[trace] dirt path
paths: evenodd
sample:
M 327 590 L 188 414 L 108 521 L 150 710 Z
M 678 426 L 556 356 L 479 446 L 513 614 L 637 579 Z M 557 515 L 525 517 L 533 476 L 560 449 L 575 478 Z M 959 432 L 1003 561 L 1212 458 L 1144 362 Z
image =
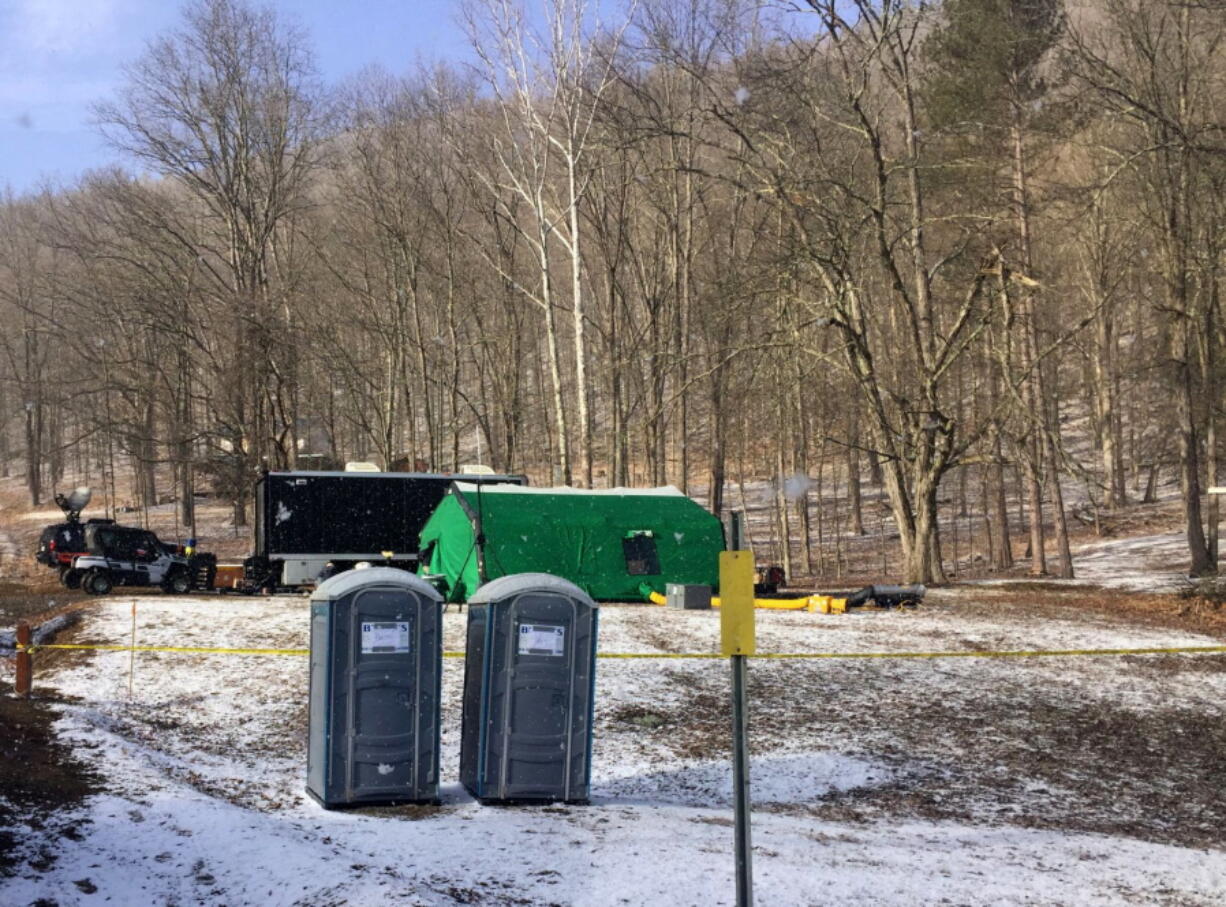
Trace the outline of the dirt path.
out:
M 0 580 L 0 628 L 7 629 L 12 627 L 20 620 L 26 620 L 34 624 L 68 610 L 82 607 L 90 601 L 89 597 L 78 591 L 64 589 L 56 580 L 50 578 L 46 581 L 38 584 L 31 584 Z
M 0 529 L 0 576 L 7 575 L 10 570 L 12 565 L 18 557 L 18 549 L 11 535 L 3 529 Z

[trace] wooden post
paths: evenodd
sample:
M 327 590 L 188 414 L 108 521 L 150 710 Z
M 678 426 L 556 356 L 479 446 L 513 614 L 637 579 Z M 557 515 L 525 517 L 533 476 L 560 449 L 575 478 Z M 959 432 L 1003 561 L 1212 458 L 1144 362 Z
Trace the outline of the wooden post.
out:
M 16 628 L 16 636 L 17 650 L 16 659 L 15 696 L 28 698 L 31 694 L 32 688 L 32 655 L 29 649 L 32 637 L 30 626 L 27 621 L 20 621 Z

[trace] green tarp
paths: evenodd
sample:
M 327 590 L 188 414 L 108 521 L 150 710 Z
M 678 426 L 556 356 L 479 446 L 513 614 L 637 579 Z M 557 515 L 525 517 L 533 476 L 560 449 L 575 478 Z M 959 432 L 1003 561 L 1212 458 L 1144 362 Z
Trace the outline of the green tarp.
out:
M 667 582 L 718 586 L 718 555 L 724 544 L 721 522 L 675 488 L 588 490 L 468 484 L 456 482 L 421 530 L 420 547 L 425 554 L 419 572 L 444 577 L 450 601 L 463 601 L 482 584 L 479 562 L 484 564 L 484 580 L 525 572 L 545 572 L 570 580 L 598 601 L 640 601 L 644 584 L 661 593 Z M 478 533 L 484 535 L 484 545 L 476 545 Z

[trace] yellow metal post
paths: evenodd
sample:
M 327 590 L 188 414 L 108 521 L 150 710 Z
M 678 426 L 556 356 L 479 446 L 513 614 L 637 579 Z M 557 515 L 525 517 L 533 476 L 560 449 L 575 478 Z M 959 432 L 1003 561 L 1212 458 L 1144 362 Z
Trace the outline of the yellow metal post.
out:
M 755 654 L 754 611 L 754 556 L 750 551 L 725 551 L 720 553 L 721 641 L 722 654 L 730 658 L 732 674 L 733 776 L 734 798 L 734 837 L 737 907 L 753 907 L 752 873 L 751 814 L 747 737 L 748 725 L 747 702 L 747 656 Z
M 755 655 L 754 608 L 754 559 L 751 551 L 724 551 L 719 554 L 720 580 L 721 650 L 724 656 Z

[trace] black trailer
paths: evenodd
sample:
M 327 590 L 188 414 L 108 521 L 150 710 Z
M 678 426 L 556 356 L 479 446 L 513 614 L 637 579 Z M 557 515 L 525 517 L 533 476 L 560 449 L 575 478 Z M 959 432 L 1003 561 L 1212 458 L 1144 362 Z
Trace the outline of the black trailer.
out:
M 256 483 L 255 554 L 244 563 L 248 587 L 290 587 L 314 584 L 329 570 L 336 573 L 363 561 L 416 570 L 419 534 L 422 527 L 454 481 L 496 484 L 528 484 L 523 475 L 492 475 L 306 471 L 266 472 Z

